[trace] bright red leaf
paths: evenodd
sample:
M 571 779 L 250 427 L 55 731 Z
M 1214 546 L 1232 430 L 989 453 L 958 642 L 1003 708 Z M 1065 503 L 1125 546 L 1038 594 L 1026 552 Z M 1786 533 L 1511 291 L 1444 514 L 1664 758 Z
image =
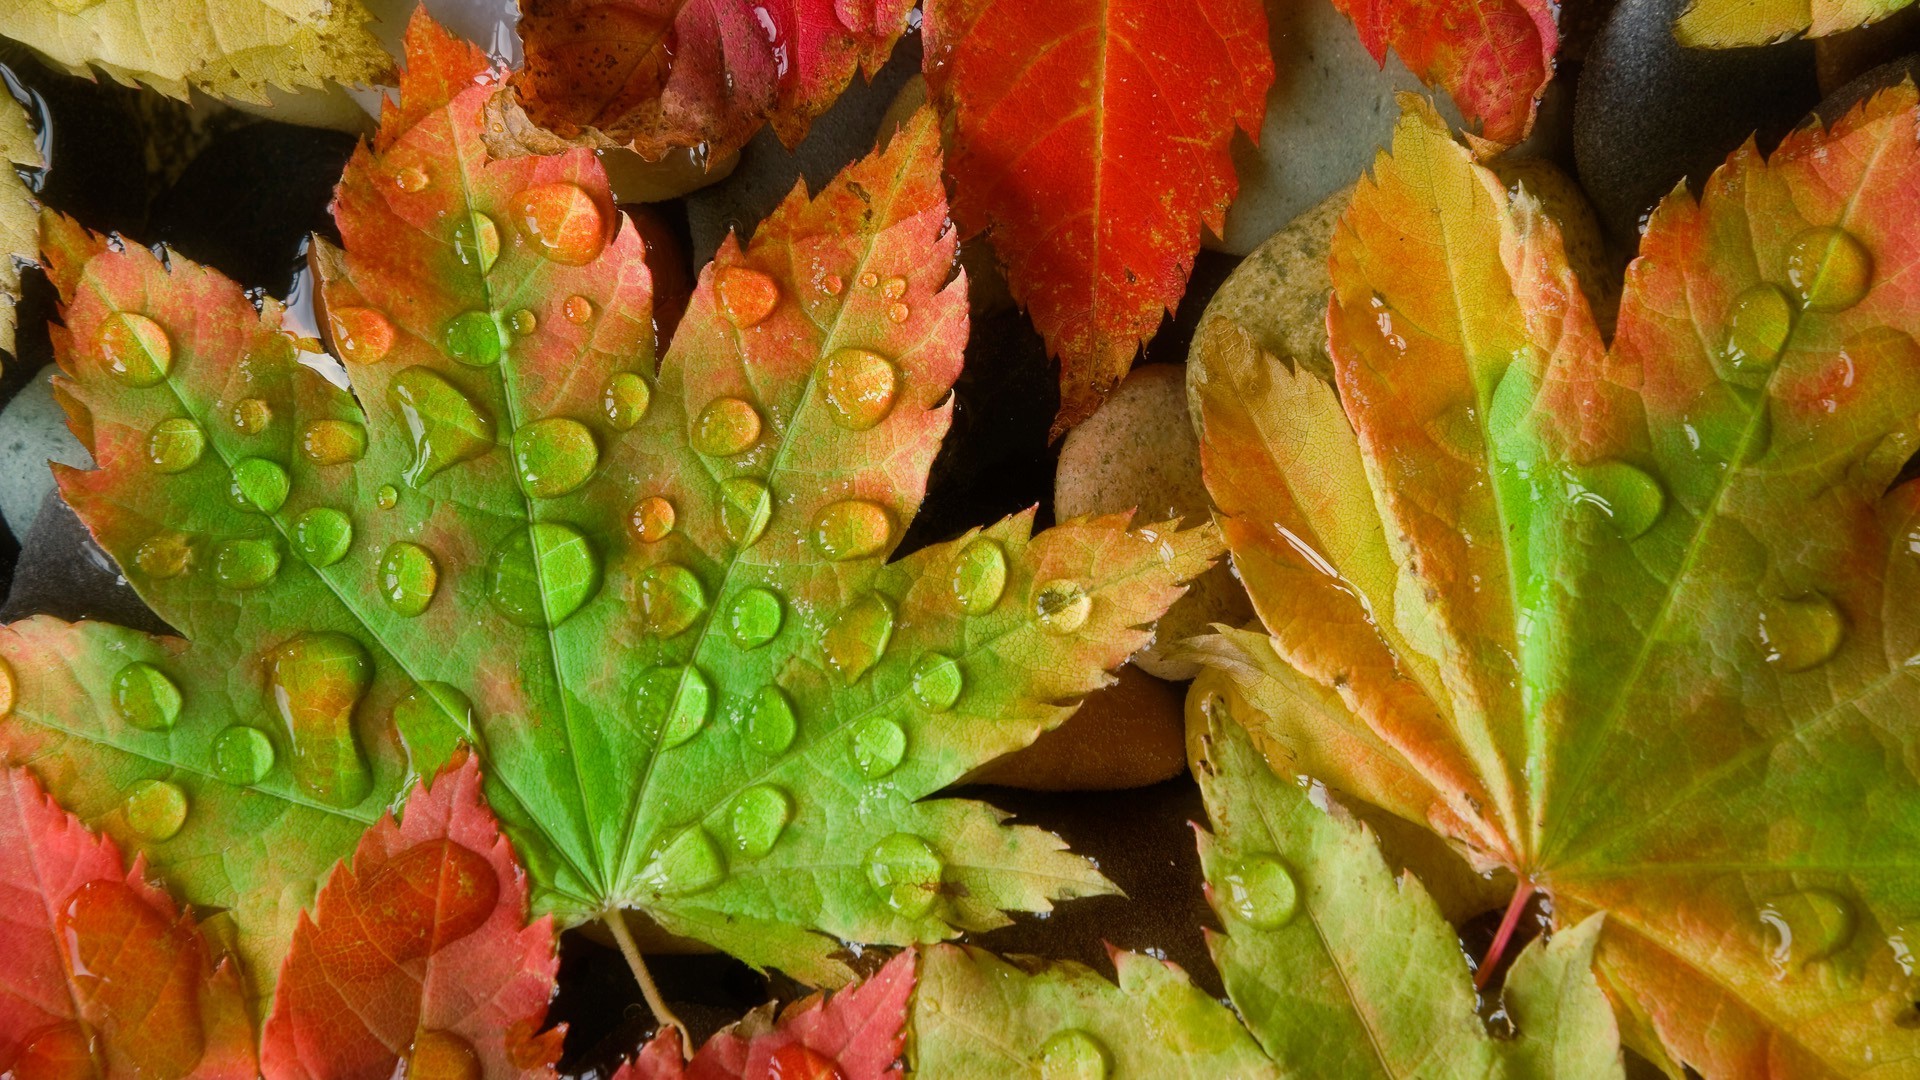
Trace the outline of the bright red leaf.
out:
M 1008 273 L 1010 286 L 1061 363 L 1062 405 L 1054 426 L 1056 436 L 1092 413 L 1183 293 L 1204 226 L 1218 233 L 1237 186 L 1228 148 L 1236 126 L 1257 137 L 1273 72 L 1264 7 L 1256 0 L 928 0 L 928 77 L 954 131 L 947 167 L 955 179 L 954 216 L 968 234 L 986 232 Z
M 116 844 L 93 833 L 53 801 L 25 769 L 0 769 L 0 1076 L 22 1080 L 69 1077 L 240 1080 L 254 1076 L 252 1035 L 238 971 L 232 962 L 212 957 L 193 917 L 180 911 L 164 890 L 146 881 L 144 859 L 126 869 Z
M 364 834 L 351 863 L 339 864 L 320 894 L 313 917 L 302 917 L 285 960 L 261 1055 L 268 1080 L 396 1075 L 398 1065 L 410 1076 L 551 1076 L 560 1032 L 538 1033 L 555 986 L 557 963 L 551 918 L 544 916 L 528 925 L 528 887 L 524 872 L 481 795 L 481 774 L 475 759 L 463 752 L 428 786 L 415 790 L 398 821 L 389 813 Z
M 1551 77 L 1558 42 L 1554 3 L 1549 0 L 1334 0 L 1336 6 L 1353 20 L 1368 51 L 1383 64 L 1390 47 L 1421 80 L 1447 90 L 1468 122 L 1479 127 L 1481 138 L 1504 148 L 1526 137 L 1539 99 Z

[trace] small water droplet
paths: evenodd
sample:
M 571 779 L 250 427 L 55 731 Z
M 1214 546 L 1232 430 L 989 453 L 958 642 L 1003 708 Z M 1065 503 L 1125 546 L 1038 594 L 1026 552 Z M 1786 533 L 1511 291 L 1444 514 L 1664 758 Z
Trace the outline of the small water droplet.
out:
M 1833 956 L 1849 944 L 1856 930 L 1857 917 L 1853 904 L 1844 896 L 1826 889 L 1808 888 L 1773 898 L 1761 906 L 1758 916 L 1769 937 L 1768 957 L 1777 977 L 1784 978 L 1812 964 Z
M 444 377 L 424 367 L 411 367 L 399 373 L 389 385 L 388 398 L 400 413 L 410 433 L 414 456 L 404 476 L 409 483 L 417 486 L 455 464 L 477 458 L 495 447 L 495 427 L 493 418 Z
M 710 889 L 724 880 L 728 873 L 725 857 L 712 839 L 700 825 L 693 825 L 682 831 L 655 856 L 641 873 L 642 881 L 663 896 L 687 896 Z
M 285 469 L 278 463 L 264 458 L 250 457 L 236 462 L 233 467 L 234 486 L 250 507 L 267 514 L 274 514 L 283 506 L 290 490 L 290 479 Z
M 184 535 L 169 532 L 156 534 L 143 541 L 134 556 L 135 566 L 150 578 L 161 580 L 177 577 L 187 572 L 192 566 L 193 552 L 190 540 Z
M 398 490 L 394 485 L 384 484 L 375 492 L 375 501 L 378 508 L 384 510 L 392 510 L 398 503 Z
M 1728 316 L 1727 360 L 1736 370 L 1742 372 L 1764 372 L 1772 368 L 1785 346 L 1793 325 L 1794 311 L 1792 303 L 1783 291 L 1773 284 L 1762 282 L 1746 289 L 1736 297 Z
M 719 512 L 723 530 L 737 548 L 749 548 L 762 534 L 771 516 L 771 495 L 765 484 L 751 478 L 735 477 L 722 481 L 719 488 Z
M 391 544 L 384 553 L 379 566 L 379 590 L 391 610 L 404 617 L 415 617 L 424 612 L 430 603 L 437 588 L 439 573 L 437 563 L 429 551 L 417 544 L 403 541 Z
M 1659 482 L 1643 470 L 1621 461 L 1603 461 L 1574 469 L 1572 498 L 1575 503 L 1593 507 L 1608 519 L 1616 531 L 1625 539 L 1634 539 L 1644 534 L 1656 523 L 1664 509 L 1665 493 Z
M 676 513 L 671 503 L 662 496 L 654 495 L 640 500 L 629 514 L 629 525 L 636 536 L 644 543 L 656 543 L 672 533 L 676 522 Z
M 557 626 L 571 616 L 598 592 L 601 582 L 601 564 L 588 539 L 578 530 L 561 522 L 536 522 L 523 529 L 514 529 L 489 557 L 486 574 L 489 599 L 510 620 L 522 626 Z
M 395 170 L 391 175 L 393 185 L 402 192 L 417 193 L 424 190 L 429 185 L 429 178 L 422 169 L 412 166 L 404 166 Z
M 175 725 L 182 707 L 182 696 L 176 684 L 159 669 L 145 662 L 134 662 L 122 667 L 113 680 L 111 698 L 116 712 L 129 725 L 145 731 L 167 731 Z
M 300 514 L 294 521 L 293 532 L 294 547 L 309 564 L 316 567 L 332 566 L 344 558 L 350 548 L 354 532 L 351 520 L 344 512 L 328 507 L 314 507 Z
M 718 269 L 715 275 L 715 291 L 718 305 L 727 319 L 740 329 L 747 329 L 763 321 L 777 305 L 780 297 L 779 286 L 769 274 L 748 267 L 732 266 Z
M 910 677 L 913 693 L 923 706 L 936 713 L 948 710 L 957 702 L 964 685 L 963 675 L 956 661 L 952 658 L 939 653 L 926 653 L 916 664 Z
M 354 462 L 363 458 L 366 448 L 366 433 L 362 424 L 341 420 L 317 420 L 307 425 L 301 437 L 301 452 L 315 465 L 328 466 Z
M 894 624 L 894 609 L 890 600 L 876 593 L 868 593 L 848 604 L 834 619 L 825 632 L 822 642 L 823 651 L 828 662 L 850 684 L 855 682 L 880 659 L 889 643 Z
M 567 265 L 585 265 L 598 257 L 606 241 L 604 220 L 600 208 L 591 195 L 574 183 L 556 182 L 529 187 L 516 194 L 511 201 L 511 218 L 540 254 L 551 260 Z
M 146 780 L 133 785 L 123 804 L 127 825 L 136 834 L 150 841 L 164 841 L 176 835 L 184 825 L 188 812 L 188 797 L 179 786 L 164 780 Z
M 1041 1080 L 1104 1080 L 1111 1074 L 1111 1059 L 1105 1046 L 1093 1035 L 1081 1029 L 1067 1029 L 1050 1036 L 1041 1048 L 1039 1067 Z
M 877 273 L 870 271 L 866 271 L 859 275 L 857 280 L 859 285 L 863 288 L 871 289 L 877 287 L 879 280 Z
M 839 274 L 827 274 L 821 279 L 820 283 L 824 292 L 831 296 L 838 296 L 844 291 L 844 280 Z
M 904 277 L 895 276 L 887 279 L 880 285 L 881 294 L 886 300 L 895 301 L 902 299 L 906 294 L 908 283 Z
M 173 357 L 171 341 L 165 330 L 148 317 L 133 312 L 113 312 L 104 317 L 99 331 L 98 345 L 110 372 L 126 384 L 135 387 L 150 387 L 162 382 L 170 371 Z
M 235 403 L 230 413 L 230 420 L 235 429 L 243 434 L 251 436 L 260 434 L 271 423 L 273 412 L 271 405 L 263 399 L 255 397 L 242 398 Z
M 359 804 L 372 789 L 373 777 L 354 731 L 353 713 L 371 685 L 374 666 L 365 647 L 352 637 L 336 632 L 311 632 L 298 635 L 279 646 L 270 656 L 270 687 L 276 709 L 293 750 L 291 769 L 300 785 L 329 806 L 344 807 Z
M 222 542 L 214 550 L 214 576 L 222 586 L 236 590 L 247 590 L 260 587 L 272 581 L 277 575 L 280 564 L 280 554 L 276 543 L 267 539 L 242 538 Z
M 1839 609 L 1825 596 L 1815 592 L 1792 598 L 1778 598 L 1763 606 L 1758 618 L 1758 633 L 1764 659 L 1788 672 L 1806 671 L 1823 663 L 1834 655 L 1846 634 L 1846 621 Z
M 1042 584 L 1036 589 L 1032 607 L 1036 620 L 1047 630 L 1056 634 L 1066 634 L 1076 632 L 1087 622 L 1092 606 L 1092 598 L 1078 582 L 1064 579 L 1055 579 Z
M 188 418 L 170 418 L 155 425 L 149 435 L 147 448 L 148 460 L 156 469 L 169 474 L 178 473 L 190 468 L 200 460 L 206 445 L 205 433 L 198 423 Z
M 869 717 L 856 724 L 851 734 L 850 753 L 859 771 L 869 779 L 877 779 L 894 771 L 904 759 L 907 746 L 907 734 L 896 722 L 883 717 Z
M 781 754 L 790 747 L 797 734 L 797 719 L 791 700 L 783 690 L 776 686 L 765 686 L 756 694 L 752 710 L 747 719 L 747 739 L 756 749 L 769 754 Z
M 1266 930 L 1277 929 L 1290 921 L 1296 911 L 1298 900 L 1297 886 L 1290 872 L 1275 858 L 1259 855 L 1245 858 L 1234 864 L 1221 879 L 1223 902 L 1228 911 L 1257 929 Z
M 898 372 L 888 360 L 868 350 L 843 347 L 828 356 L 823 384 L 823 394 L 837 423 L 850 430 L 863 431 L 873 428 L 890 413 L 897 392 Z
M 816 515 L 810 535 L 813 545 L 823 556 L 835 561 L 844 561 L 884 553 L 892 536 L 892 520 L 887 510 L 875 503 L 863 500 L 844 500 L 827 505 Z
M 645 415 L 650 404 L 651 391 L 642 377 L 632 372 L 616 372 L 608 378 L 603 394 L 603 410 L 611 426 L 620 431 L 632 430 Z
M 881 841 L 866 855 L 865 868 L 869 882 L 890 909 L 909 919 L 919 919 L 931 910 L 940 893 L 944 862 L 925 840 L 910 833 L 894 833 Z
M 592 319 L 594 312 L 594 307 L 591 301 L 582 295 L 575 294 L 567 297 L 563 303 L 562 310 L 564 317 L 569 321 L 578 325 L 587 323 Z
M 977 537 L 964 548 L 954 562 L 950 585 L 956 601 L 963 612 L 970 615 L 982 615 L 992 610 L 1003 594 L 1007 578 L 1007 563 L 1004 550 L 997 541 L 984 537 Z
M 758 442 L 762 426 L 761 414 L 749 403 L 736 397 L 721 397 L 714 400 L 705 407 L 694 422 L 691 441 L 696 451 L 711 456 L 733 456 L 748 450 Z
M 516 336 L 524 337 L 535 332 L 538 327 L 538 318 L 531 310 L 523 308 L 513 312 L 508 316 L 507 323 L 509 330 Z
M 637 587 L 643 621 L 647 630 L 662 637 L 672 637 L 686 630 L 705 611 L 706 601 L 704 590 L 697 576 L 686 567 L 673 563 L 661 563 L 646 568 L 639 576 Z
M 385 315 L 374 309 L 362 307 L 343 307 L 329 310 L 329 322 L 336 350 L 343 361 L 359 364 L 373 364 L 385 358 L 395 344 L 395 329 Z
M 444 338 L 447 351 L 455 359 L 467 365 L 479 367 L 492 365 L 499 361 L 505 350 L 502 328 L 490 312 L 475 310 L 463 313 L 450 320 L 445 329 Z
M 496 262 L 501 250 L 501 237 L 496 221 L 485 213 L 476 210 L 460 215 L 453 232 L 453 246 L 456 256 L 464 266 L 476 268 L 481 275 L 489 272 Z
M 578 421 L 563 417 L 548 417 L 523 425 L 513 434 L 512 451 L 521 486 L 532 497 L 555 498 L 574 492 L 589 479 L 598 464 L 598 449 L 591 431 Z
M 238 786 L 246 786 L 260 782 L 271 769 L 276 755 L 271 741 L 265 733 L 251 726 L 235 725 L 225 729 L 215 738 L 212 748 L 212 764 L 215 774 L 223 781 Z
M 471 1044 L 461 1036 L 444 1030 L 427 1029 L 419 1032 L 410 1048 L 402 1068 L 397 1069 L 393 1080 L 482 1080 L 484 1073 L 480 1059 Z
M 787 793 L 779 787 L 764 784 L 750 787 L 736 798 L 730 814 L 730 822 L 736 850 L 750 857 L 762 857 L 771 850 L 791 818 L 793 803 Z
M 911 309 L 906 303 L 893 303 L 887 310 L 887 319 L 896 324 L 903 324 L 911 317 Z
M 1856 237 L 1839 227 L 1815 227 L 1800 232 L 1790 243 L 1787 258 L 1787 279 L 1806 309 L 1817 312 L 1836 312 L 1848 309 L 1865 297 L 1872 283 L 1874 268 L 1873 258 Z

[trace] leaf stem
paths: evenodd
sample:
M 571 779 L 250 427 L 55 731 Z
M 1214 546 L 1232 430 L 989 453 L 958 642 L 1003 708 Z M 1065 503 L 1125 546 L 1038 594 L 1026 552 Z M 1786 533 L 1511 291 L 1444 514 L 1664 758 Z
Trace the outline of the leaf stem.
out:
M 1500 961 L 1516 930 L 1519 920 L 1535 890 L 1530 881 L 1522 880 L 1518 884 L 1486 955 L 1476 973 L 1474 983 L 1476 990 L 1483 989 Z
M 685 1025 L 665 1003 L 626 925 L 624 912 L 616 907 L 602 912 L 602 919 L 615 939 L 631 970 L 655 1019 L 662 1025 L 672 1027 L 678 1033 L 683 1059 L 692 1046 L 690 1035 Z

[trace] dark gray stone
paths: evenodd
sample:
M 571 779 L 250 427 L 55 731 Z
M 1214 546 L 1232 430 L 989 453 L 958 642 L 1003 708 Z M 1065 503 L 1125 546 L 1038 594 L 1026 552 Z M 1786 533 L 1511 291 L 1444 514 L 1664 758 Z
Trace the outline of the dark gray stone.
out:
M 1813 111 L 1822 123 L 1830 125 L 1881 90 L 1889 88 L 1910 79 L 1920 83 L 1920 53 L 1895 60 L 1868 70 L 1832 92 Z
M 0 612 L 0 622 L 11 622 L 38 614 L 49 614 L 71 621 L 90 619 L 114 623 L 150 633 L 167 634 L 175 632 L 148 608 L 123 577 L 113 559 L 102 550 L 56 490 L 49 491 L 22 546 L 10 593 Z

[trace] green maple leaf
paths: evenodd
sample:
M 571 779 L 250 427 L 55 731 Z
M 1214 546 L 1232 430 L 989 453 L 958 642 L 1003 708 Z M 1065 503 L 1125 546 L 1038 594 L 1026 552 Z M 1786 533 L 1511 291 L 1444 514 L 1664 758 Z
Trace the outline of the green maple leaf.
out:
M 1749 144 L 1693 198 L 1678 190 L 1654 212 L 1627 280 L 1614 342 L 1603 344 L 1552 224 L 1529 197 L 1511 195 L 1416 102 L 1334 234 L 1330 328 L 1335 387 L 1262 352 L 1231 322 L 1203 327 L 1191 376 L 1202 405 L 1204 470 L 1237 566 L 1271 635 L 1222 635 L 1204 648 L 1264 715 L 1251 723 L 1274 758 L 1449 837 L 1481 868 L 1504 866 L 1549 897 L 1562 925 L 1606 912 L 1597 961 L 1635 1048 L 1710 1076 L 1818 1076 L 1915 1069 L 1911 928 L 1920 912 L 1914 595 L 1920 490 L 1902 472 L 1920 439 L 1920 300 L 1915 291 L 1920 111 L 1912 85 L 1884 92 L 1828 129 L 1801 128 L 1766 161 Z
M 1112 886 L 1053 838 L 973 801 L 921 799 L 1062 721 L 1218 551 L 1213 530 L 1129 529 L 1125 517 L 1079 520 L 1033 535 L 1026 514 L 887 563 L 916 507 L 949 416 L 965 331 L 965 278 L 954 276 L 934 125 L 924 114 L 810 201 L 797 189 L 744 248 L 729 240 L 706 273 L 657 375 L 642 241 L 618 216 L 591 152 L 490 162 L 481 145 L 484 58 L 420 19 L 398 103 L 349 166 L 336 200 L 345 250 L 322 252 L 323 300 L 357 400 L 299 362 L 270 301 L 258 316 L 236 286 L 177 257 L 168 265 L 49 218 L 51 272 L 66 299 L 62 391 L 101 468 L 59 475 L 64 494 L 149 603 L 188 640 L 153 639 L 115 627 L 31 619 L 0 635 L 15 691 L 0 750 L 32 765 L 69 808 L 149 857 L 191 902 L 230 910 L 255 981 L 263 983 L 325 870 L 407 785 L 471 742 L 484 760 L 487 796 L 533 876 L 535 908 L 567 925 L 632 907 L 670 930 L 824 984 L 850 977 L 839 942 L 929 942 Z

